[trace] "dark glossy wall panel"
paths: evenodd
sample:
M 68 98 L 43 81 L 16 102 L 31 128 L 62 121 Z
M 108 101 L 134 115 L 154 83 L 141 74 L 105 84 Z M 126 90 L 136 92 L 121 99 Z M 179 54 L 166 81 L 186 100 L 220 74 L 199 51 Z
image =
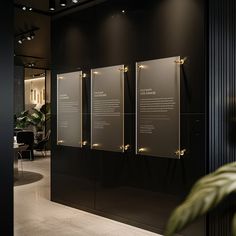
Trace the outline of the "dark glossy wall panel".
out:
M 1 30 L 0 47 L 0 115 L 0 131 L 1 135 L 0 150 L 0 194 L 1 198 L 0 205 L 0 235 L 9 236 L 13 236 L 13 95 L 14 79 L 13 68 L 14 64 L 13 60 L 14 56 L 13 45 L 13 38 L 14 33 L 13 28 L 13 0 L 3 1 L 1 4 L 1 9 L 5 9 L 0 13 L 0 26 Z
M 24 110 L 24 67 L 22 66 L 14 66 L 14 114 L 18 114 Z
M 234 0 L 223 1 L 221 0 L 210 0 L 209 3 L 209 71 L 209 170 L 213 171 L 217 168 L 226 163 L 236 161 L 236 141 L 235 130 L 236 103 L 235 99 L 236 93 L 236 11 L 236 4 Z M 231 203 L 235 201 L 235 197 L 227 201 L 227 203 L 210 215 L 209 236 L 221 236 L 230 235 L 231 221 L 232 217 L 231 215 L 233 208 Z
M 53 70 L 52 85 L 52 127 L 54 131 L 52 135 L 53 144 L 52 151 L 52 200 L 65 204 L 94 212 L 98 214 L 162 233 L 169 214 L 185 195 L 196 179 L 205 174 L 205 119 L 205 27 L 204 23 L 205 1 L 201 0 L 170 0 L 164 1 L 150 0 L 141 2 L 132 0 L 120 1 L 111 0 L 98 6 L 54 20 L 52 24 Z M 89 69 L 126 63 L 129 68 L 125 81 L 125 142 L 131 144 L 131 150 L 124 154 L 92 150 L 61 147 L 56 146 L 56 74 L 73 71 L 81 68 L 89 73 Z M 179 55 L 189 57 L 181 71 L 181 139 L 182 147 L 188 150 L 184 159 L 177 160 L 139 156 L 135 156 L 135 62 Z M 84 140 L 90 140 L 90 128 L 89 124 L 90 102 L 89 77 L 84 82 L 84 107 L 88 113 L 84 114 Z M 187 229 L 184 235 L 201 236 L 205 233 L 204 219 Z M 121 13 L 122 9 L 126 9 L 126 14 Z

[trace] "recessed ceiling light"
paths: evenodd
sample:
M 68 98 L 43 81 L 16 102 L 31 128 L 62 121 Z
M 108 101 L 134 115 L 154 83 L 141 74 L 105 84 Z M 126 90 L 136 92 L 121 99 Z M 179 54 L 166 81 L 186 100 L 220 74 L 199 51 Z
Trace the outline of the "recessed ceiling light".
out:
M 124 10 L 122 10 L 123 15 L 125 13 L 127 12 Z
M 60 4 L 63 8 L 64 7 L 67 5 L 67 1 L 65 0 L 60 0 Z
M 29 11 L 32 11 L 34 9 L 31 7 L 30 6 Z
M 22 6 L 22 10 L 25 10 L 23 11 L 27 10 L 26 6 Z
M 72 0 L 73 3 L 78 3 L 80 1 L 78 0 Z
M 55 11 L 56 6 L 55 1 L 56 0 L 50 0 L 49 3 L 49 10 L 51 11 Z

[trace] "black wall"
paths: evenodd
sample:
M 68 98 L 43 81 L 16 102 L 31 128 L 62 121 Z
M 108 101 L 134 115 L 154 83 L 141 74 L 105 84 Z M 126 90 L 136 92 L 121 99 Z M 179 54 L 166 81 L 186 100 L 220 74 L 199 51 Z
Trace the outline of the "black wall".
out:
M 142 2 L 131 0 L 111 0 L 98 6 L 56 19 L 52 22 L 52 59 L 53 63 L 52 76 L 52 195 L 52 200 L 64 204 L 89 211 L 157 232 L 162 233 L 166 222 L 170 213 L 198 178 L 206 173 L 206 130 L 205 126 L 206 122 L 206 53 L 205 0 L 199 0 L 151 0 Z M 115 65 L 124 64 L 129 65 L 129 72 L 126 79 L 125 90 L 126 107 L 125 128 L 126 132 L 125 140 L 132 145 L 132 150 L 124 154 L 101 151 L 92 151 L 88 148 L 82 149 L 56 146 L 56 119 L 57 103 L 56 99 L 57 73 L 74 71 L 80 69 L 88 73 L 93 68 Z M 189 57 L 181 72 L 181 146 L 189 151 L 182 160 L 174 160 L 140 156 L 136 156 L 134 151 L 135 135 L 135 62 L 140 61 L 168 57 L 177 55 Z M 90 126 L 89 122 L 90 102 L 90 80 L 88 77 L 84 82 L 84 107 L 87 111 L 84 117 L 84 140 L 90 140 Z M 184 235 L 205 235 L 205 229 L 204 218 L 183 232 Z M 125 14 L 121 13 L 122 9 L 126 10 Z
M 0 200 L 0 235 L 4 235 L 9 236 L 13 235 L 13 89 L 14 85 L 13 81 L 14 77 L 13 72 L 13 37 L 14 33 L 13 28 L 13 0 L 6 1 L 1 1 L 1 9 L 5 9 L 0 13 L 0 26 L 1 30 L 0 45 L 0 115 L 0 131 L 1 135 L 0 150 Z
M 209 72 L 209 170 L 213 171 L 220 166 L 226 163 L 236 161 L 236 135 L 235 137 L 236 129 L 235 119 L 236 115 L 236 102 L 235 98 L 236 94 L 236 4 L 234 0 L 229 0 L 225 1 L 221 0 L 210 0 L 209 3 Z M 220 236 L 231 235 L 230 233 L 232 214 L 235 210 L 235 207 L 232 207 L 232 201 L 235 206 L 235 197 L 231 198 L 224 205 L 217 209 L 210 215 L 209 228 L 209 236 Z
M 24 91 L 24 66 L 14 66 L 14 114 L 18 114 L 24 111 Z

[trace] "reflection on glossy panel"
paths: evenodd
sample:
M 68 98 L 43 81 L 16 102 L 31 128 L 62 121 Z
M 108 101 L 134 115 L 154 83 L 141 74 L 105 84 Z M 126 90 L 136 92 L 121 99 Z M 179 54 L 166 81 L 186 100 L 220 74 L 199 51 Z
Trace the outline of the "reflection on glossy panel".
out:
M 117 66 L 95 69 L 91 70 L 91 106 L 92 110 L 91 119 L 91 148 L 93 149 L 118 152 L 123 152 L 124 148 L 124 77 L 125 69 L 124 65 L 119 65 Z
M 58 92 L 57 95 L 57 139 L 58 145 L 77 147 L 82 147 L 82 71 L 77 71 L 79 72 L 75 72 L 63 74 L 59 74 L 57 77 Z
M 172 57 L 163 59 L 140 62 L 136 64 L 136 141 L 136 153 L 138 154 L 171 158 L 180 158 L 180 65 L 180 57 Z

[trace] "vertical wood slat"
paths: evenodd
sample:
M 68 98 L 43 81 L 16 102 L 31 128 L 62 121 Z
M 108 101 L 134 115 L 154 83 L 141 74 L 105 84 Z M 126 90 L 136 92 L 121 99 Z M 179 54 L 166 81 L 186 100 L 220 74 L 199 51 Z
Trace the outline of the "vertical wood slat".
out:
M 209 157 L 208 161 L 210 173 L 223 164 L 236 161 L 236 108 L 236 84 L 235 80 L 236 68 L 236 33 L 235 29 L 236 25 L 235 8 L 235 0 L 209 0 Z M 211 236 L 225 236 L 230 235 L 231 219 L 230 214 L 221 215 L 219 208 L 214 213 L 210 214 L 209 221 L 209 230 L 208 234 Z M 227 208 L 230 203 L 228 202 L 222 207 Z

